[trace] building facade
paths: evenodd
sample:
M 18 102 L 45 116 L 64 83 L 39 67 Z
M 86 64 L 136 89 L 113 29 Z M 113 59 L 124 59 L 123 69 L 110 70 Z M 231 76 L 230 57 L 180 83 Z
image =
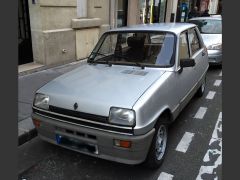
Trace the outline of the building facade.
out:
M 82 59 L 88 56 L 89 51 L 93 48 L 102 32 L 109 28 L 109 0 L 44 0 L 28 0 L 32 41 L 33 61 L 45 65 L 57 64 L 60 63 L 73 61 L 77 59 Z
M 89 56 L 90 52 L 97 42 L 102 33 L 111 28 L 144 23 L 185 21 L 184 16 L 187 16 L 188 10 L 197 5 L 202 10 L 207 9 L 210 3 L 211 12 L 216 12 L 217 6 L 219 0 L 19 0 L 19 64 L 33 62 L 45 65 L 59 64 L 72 61 L 84 59 Z

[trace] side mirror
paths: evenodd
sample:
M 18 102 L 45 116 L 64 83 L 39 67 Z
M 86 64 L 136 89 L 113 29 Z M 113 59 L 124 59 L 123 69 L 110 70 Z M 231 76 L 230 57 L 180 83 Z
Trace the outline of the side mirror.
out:
M 192 59 L 188 58 L 190 59 L 180 59 L 180 67 L 183 68 L 187 67 L 191 67 L 195 66 L 195 61 L 196 60 Z

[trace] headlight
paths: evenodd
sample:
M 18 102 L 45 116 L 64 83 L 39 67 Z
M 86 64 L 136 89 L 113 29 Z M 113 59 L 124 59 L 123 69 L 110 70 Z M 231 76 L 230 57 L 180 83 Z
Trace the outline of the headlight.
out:
M 49 96 L 42 94 L 38 93 L 35 95 L 34 104 L 33 102 L 34 106 L 44 109 L 48 110 L 49 108 Z
M 213 44 L 215 45 L 211 45 L 206 48 L 209 50 L 221 50 L 222 48 L 222 44 Z
M 134 111 L 130 109 L 119 108 L 115 107 L 111 107 L 110 109 L 109 118 L 109 122 L 112 124 L 122 125 L 129 126 L 134 126 L 135 124 L 135 111 Z

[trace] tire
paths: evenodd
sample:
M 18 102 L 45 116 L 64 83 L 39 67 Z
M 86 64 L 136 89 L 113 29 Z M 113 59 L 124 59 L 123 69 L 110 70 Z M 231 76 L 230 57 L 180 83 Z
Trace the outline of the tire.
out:
M 197 97 L 202 97 L 205 91 L 206 87 L 206 77 L 205 77 L 203 82 L 199 88 L 196 94 Z
M 222 69 L 222 61 L 218 66 L 219 69 Z
M 162 123 L 159 121 L 156 126 L 156 130 L 151 144 L 145 164 L 148 168 L 154 169 L 160 167 L 164 160 L 165 154 L 167 147 L 168 130 L 168 126 L 164 123 Z M 160 144 L 159 144 L 159 141 L 162 140 Z M 162 146 L 160 147 L 159 145 L 160 145 Z

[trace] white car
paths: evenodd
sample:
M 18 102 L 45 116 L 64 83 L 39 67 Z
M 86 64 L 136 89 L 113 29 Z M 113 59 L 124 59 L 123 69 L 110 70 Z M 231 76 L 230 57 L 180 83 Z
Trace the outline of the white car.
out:
M 202 36 L 204 42 L 208 50 L 209 63 L 212 64 L 221 65 L 222 63 L 222 20 L 221 15 L 219 18 L 219 15 L 215 15 L 218 17 L 213 16 L 209 17 L 199 17 L 190 19 L 189 22 L 192 23 L 196 24 L 198 27 Z
M 33 108 L 32 118 L 39 135 L 42 139 L 54 144 L 79 152 L 100 158 L 127 164 L 138 164 L 144 162 L 151 167 L 158 167 L 163 161 L 167 146 L 168 126 L 176 119 L 178 115 L 196 93 L 200 96 L 204 93 L 208 66 L 208 58 L 206 49 L 196 25 L 187 23 L 162 23 L 160 24 L 139 25 L 111 30 L 103 34 L 90 56 L 87 63 L 74 70 L 59 77 L 42 87 L 36 93 Z

